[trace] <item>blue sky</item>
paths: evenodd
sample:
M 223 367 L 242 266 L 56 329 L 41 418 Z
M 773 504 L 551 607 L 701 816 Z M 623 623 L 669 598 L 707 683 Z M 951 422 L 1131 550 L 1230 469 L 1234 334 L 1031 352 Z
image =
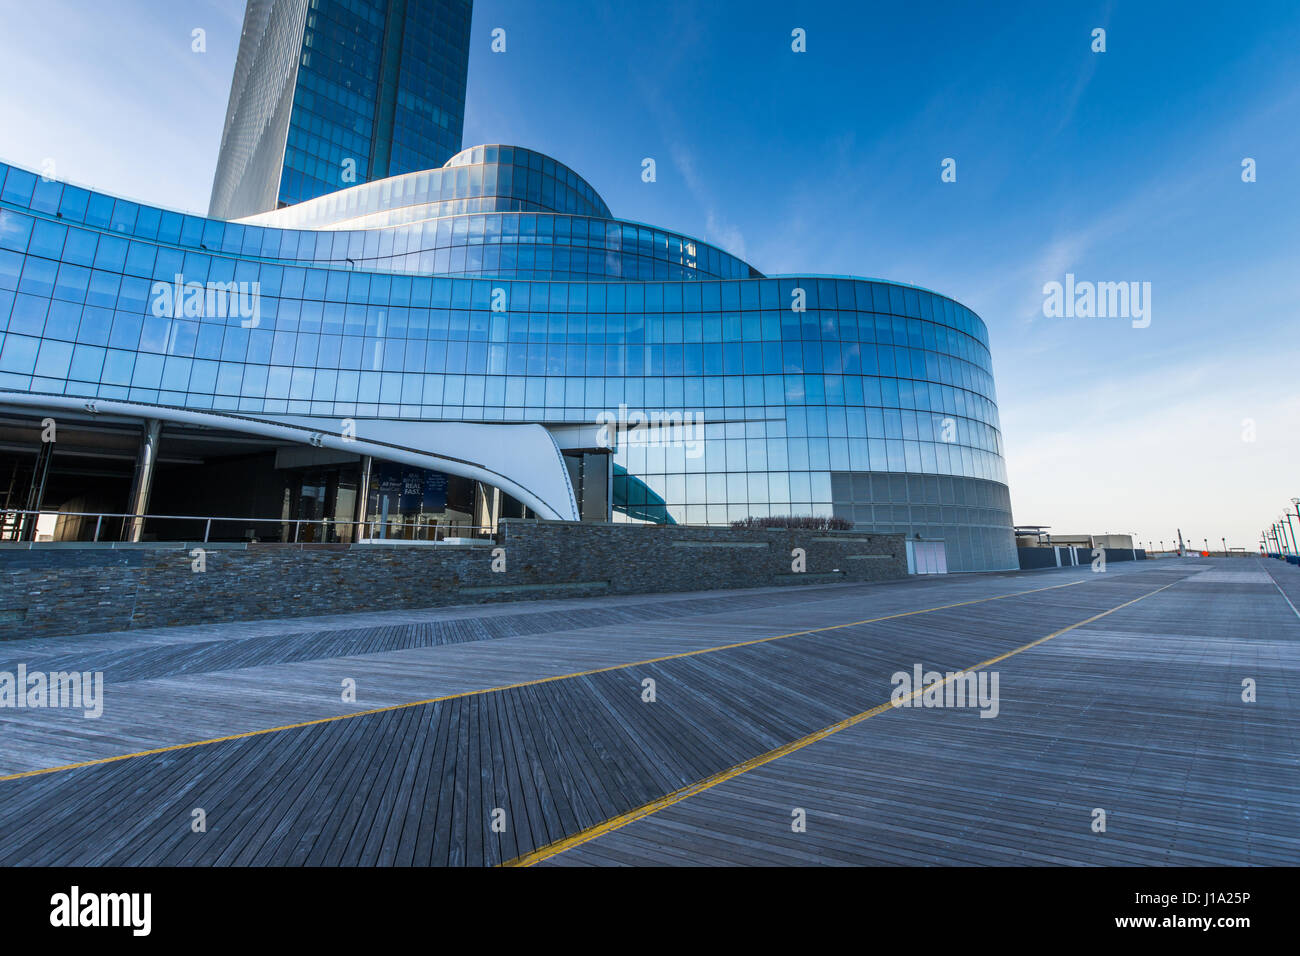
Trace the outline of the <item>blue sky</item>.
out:
M 1295 386 L 1300 326 L 1300 7 L 1286 1 L 1238 7 L 1183 2 L 1022 4 L 919 4 L 476 0 L 465 141 L 518 143 L 549 153 L 581 172 L 617 214 L 709 239 L 771 273 L 802 272 L 880 276 L 949 293 L 981 314 L 990 330 L 1015 519 L 1068 532 L 1136 532 L 1140 540 L 1170 540 L 1175 531 L 1250 547 L 1300 486 L 1300 394 Z M 200 212 L 206 209 L 243 11 L 242 0 L 45 1 L 8 6 L 0 38 L 0 158 L 33 168 L 53 158 L 58 177 L 160 205 Z M 1123 319 L 1044 318 L 1042 286 L 1070 272 L 1082 280 L 1151 282 L 1151 325 L 1139 330 Z M 641 182 L 641 159 L 656 158 L 658 182 Z M 507 30 L 506 53 L 489 51 L 493 27 Z M 207 53 L 191 52 L 191 30 L 207 30 Z M 1244 157 L 1257 160 L 1258 182 L 1241 182 Z M 795 26 L 807 31 L 807 53 L 790 51 Z M 957 182 L 940 182 L 940 162 L 957 162 Z M 1090 51 L 1096 27 L 1106 29 L 1107 52 Z

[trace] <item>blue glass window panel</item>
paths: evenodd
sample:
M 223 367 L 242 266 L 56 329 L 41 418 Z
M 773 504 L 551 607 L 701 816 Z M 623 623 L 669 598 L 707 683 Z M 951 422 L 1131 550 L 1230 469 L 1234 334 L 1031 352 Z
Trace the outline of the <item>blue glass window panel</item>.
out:
M 142 316 L 121 312 L 115 312 L 113 320 L 113 325 L 108 344 L 111 348 L 128 349 L 135 350 L 139 344 L 143 320 Z
M 196 348 L 196 357 L 203 359 L 219 359 L 221 352 L 221 345 L 225 332 L 224 326 L 210 324 L 200 324 Z
M 125 386 L 130 384 L 136 356 L 135 351 L 127 351 L 111 349 L 107 352 L 101 379 L 104 384 Z
M 61 201 L 59 212 L 65 220 L 73 222 L 80 222 L 84 221 L 90 194 L 86 189 L 65 184 Z
M 216 394 L 231 396 L 240 394 L 244 367 L 241 363 L 221 362 L 219 365 L 216 386 Z M 301 396 L 294 395 L 290 397 L 310 398 L 309 394 Z
M 105 236 L 100 237 L 95 256 L 94 264 L 97 269 L 102 269 L 113 272 L 121 272 L 124 266 L 129 245 L 128 240 L 117 236 Z
M 140 340 L 140 350 L 162 353 L 166 351 L 171 331 L 172 320 L 151 315 L 144 316 Z
M 48 299 L 38 296 L 19 294 L 15 296 L 9 319 L 8 332 L 36 336 L 41 335 L 44 328 L 47 314 L 51 304 Z
M 92 270 L 89 274 L 89 280 L 85 297 L 86 304 L 97 307 L 111 308 L 130 305 L 126 303 L 119 303 L 119 286 L 121 279 L 117 274 Z
M 199 281 L 230 282 L 235 280 L 236 260 L 228 257 L 212 257 L 208 268 L 206 277 L 202 275 L 186 276 L 186 281 Z
M 7 202 L 26 207 L 30 201 L 38 178 L 35 174 L 15 168 L 10 167 L 0 198 Z
M 315 379 L 315 372 L 308 368 L 294 368 L 290 376 L 289 397 L 293 399 L 308 399 L 312 397 L 312 383 Z
M 228 362 L 241 362 L 245 359 L 247 352 L 249 330 L 238 326 L 230 326 L 226 330 L 222 345 L 221 358 Z
M 249 342 L 247 356 L 247 361 L 263 364 L 270 364 L 274 333 L 265 328 L 258 328 L 249 331 Z
M 13 251 L 21 253 L 26 250 L 33 228 L 33 220 L 29 217 L 10 210 L 0 209 L 0 249 Z
M 106 345 L 113 322 L 113 313 L 108 309 L 88 306 L 84 309 L 81 324 L 78 330 L 78 342 L 94 345 Z
M 164 242 L 173 242 L 184 241 L 186 245 L 197 245 L 199 237 L 191 235 L 182 236 L 182 224 L 183 218 L 180 214 L 164 210 L 161 214 L 157 236 L 158 240 Z
M 99 381 L 105 358 L 105 349 L 86 345 L 77 345 L 74 349 L 69 374 L 70 379 L 88 382 L 95 382 Z
M 259 365 L 245 366 L 240 395 L 247 397 L 265 397 L 268 374 L 268 367 Z
M 64 225 L 43 220 L 37 220 L 32 231 L 30 245 L 28 250 L 29 254 L 57 260 L 61 258 L 68 228 Z
M 84 220 L 88 225 L 103 227 L 107 228 L 110 224 L 114 205 L 114 200 L 110 197 L 97 193 L 91 193 L 89 199 Z
M 41 342 L 38 338 L 15 334 L 11 331 L 4 338 L 3 348 L 0 348 L 0 371 L 22 375 L 30 375 L 33 371 Z
M 304 272 L 304 286 L 302 295 L 303 299 L 320 300 L 327 298 L 326 291 L 331 274 L 319 269 L 309 269 Z M 346 277 L 339 274 L 339 278 L 334 279 L 335 286 L 341 293 L 341 287 L 346 281 Z M 340 302 L 345 300 L 341 294 L 327 296 L 332 301 Z
M 178 270 L 189 281 L 195 281 L 205 277 L 209 277 L 213 260 L 211 256 L 193 252 L 185 252 L 183 259 L 183 266 Z M 127 272 L 133 272 L 130 267 L 130 256 L 129 254 Z
M 272 365 L 269 370 L 265 394 L 267 398 L 288 399 L 291 377 L 291 369 L 286 366 Z M 355 400 L 355 392 L 344 400 Z
M 172 356 L 165 360 L 161 387 L 168 390 L 185 391 L 189 382 L 192 360 L 184 357 Z
M 224 232 L 220 246 L 220 251 L 228 253 L 238 253 L 242 251 L 243 237 L 247 227 L 233 223 L 225 223 Z M 225 392 L 222 394 L 237 394 L 234 392 Z
M 64 261 L 83 266 L 89 266 L 93 263 L 99 239 L 98 233 L 73 228 L 68 230 L 62 255 Z
M 189 390 L 193 394 L 210 394 L 214 392 L 216 384 L 218 365 L 216 361 L 195 360 L 192 367 Z
M 290 267 L 285 268 L 281 283 L 281 295 L 285 297 L 299 298 L 303 296 L 306 277 L 306 269 Z
M 44 330 L 45 337 L 75 342 L 82 315 L 82 306 L 72 302 L 56 301 L 51 303 Z
M 134 231 L 135 235 L 145 238 L 152 239 L 156 238 L 161 219 L 161 210 L 149 207 L 140 207 L 137 216 Z
M 106 301 L 117 290 L 117 308 L 132 311 L 151 312 L 151 283 L 146 279 L 135 277 L 121 277 L 119 291 L 118 286 L 119 277 L 115 274 L 96 271 L 92 275 L 90 289 L 87 301 L 92 304 L 102 299 Z
M 131 383 L 133 387 L 151 389 L 157 389 L 161 381 L 164 356 L 155 354 L 141 354 L 137 356 Z
M 60 266 L 53 294 L 54 298 L 81 304 L 85 301 L 90 274 L 90 269 L 65 263 Z
M 156 258 L 152 274 L 155 279 L 169 283 L 175 281 L 176 275 L 182 275 L 182 281 L 197 281 L 196 277 L 184 275 L 185 253 L 179 250 L 166 248 L 158 248 Z

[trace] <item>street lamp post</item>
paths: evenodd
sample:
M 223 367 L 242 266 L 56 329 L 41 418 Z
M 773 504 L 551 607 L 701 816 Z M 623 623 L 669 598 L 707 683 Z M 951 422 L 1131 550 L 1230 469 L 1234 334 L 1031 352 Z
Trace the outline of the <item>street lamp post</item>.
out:
M 1294 528 L 1291 524 L 1292 512 L 1284 510 L 1284 514 L 1292 537 L 1293 547 L 1296 543 L 1296 533 Z M 1296 517 L 1300 517 L 1300 498 L 1292 498 L 1291 500 L 1294 508 L 1296 508 Z M 1300 551 L 1295 552 L 1300 554 Z

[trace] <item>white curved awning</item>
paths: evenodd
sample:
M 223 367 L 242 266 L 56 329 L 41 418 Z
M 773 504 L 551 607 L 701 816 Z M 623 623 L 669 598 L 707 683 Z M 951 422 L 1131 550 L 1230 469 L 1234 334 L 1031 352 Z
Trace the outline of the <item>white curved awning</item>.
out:
M 0 390 L 0 405 L 146 419 L 209 427 L 373 457 L 477 480 L 501 489 L 544 518 L 578 521 L 578 507 L 561 451 L 547 430 L 538 424 L 495 424 L 355 419 L 355 437 L 344 430 L 344 419 L 289 416 L 250 416 L 246 414 L 198 410 L 136 402 Z

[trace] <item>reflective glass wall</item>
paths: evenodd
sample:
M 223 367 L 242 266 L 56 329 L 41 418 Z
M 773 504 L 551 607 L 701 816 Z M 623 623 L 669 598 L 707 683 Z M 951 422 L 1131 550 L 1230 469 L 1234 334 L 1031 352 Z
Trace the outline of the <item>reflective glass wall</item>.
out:
M 952 570 L 1016 566 L 987 336 L 983 321 L 956 301 L 924 290 L 886 282 L 812 276 L 680 281 L 520 281 L 501 265 L 480 264 L 480 279 L 290 265 L 281 260 L 288 236 L 311 236 L 316 248 L 341 236 L 374 234 L 287 231 L 180 216 L 53 182 L 0 164 L 0 388 L 127 400 L 251 414 L 590 424 L 604 416 L 688 412 L 699 427 L 676 442 L 622 440 L 615 455 L 614 510 L 625 520 L 715 523 L 771 514 L 838 514 L 862 527 L 945 539 Z M 233 308 L 217 316 L 173 293 L 178 275 L 187 283 L 257 291 L 256 314 Z M 450 237 L 470 235 L 469 216 L 451 220 Z M 619 232 L 637 225 L 583 218 Z M 159 299 L 170 296 L 183 305 L 160 310 Z

